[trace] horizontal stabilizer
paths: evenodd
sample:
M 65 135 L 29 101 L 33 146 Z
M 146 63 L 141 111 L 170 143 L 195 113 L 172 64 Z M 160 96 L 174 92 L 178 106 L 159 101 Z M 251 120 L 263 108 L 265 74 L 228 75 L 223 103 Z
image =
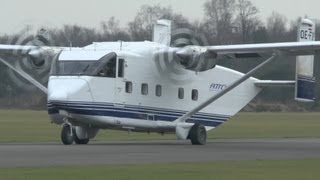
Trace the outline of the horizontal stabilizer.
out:
M 265 80 L 259 80 L 255 82 L 255 85 L 258 87 L 262 87 L 260 88 L 267 87 L 294 87 L 295 85 L 295 81 L 281 81 Z

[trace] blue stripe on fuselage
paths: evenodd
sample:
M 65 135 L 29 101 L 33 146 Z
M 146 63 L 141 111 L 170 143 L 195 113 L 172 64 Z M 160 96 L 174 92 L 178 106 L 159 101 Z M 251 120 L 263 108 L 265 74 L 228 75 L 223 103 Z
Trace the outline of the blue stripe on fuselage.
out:
M 85 115 L 100 116 L 109 116 L 114 117 L 135 119 L 144 120 L 148 120 L 148 116 L 152 115 L 155 121 L 167 121 L 171 122 L 182 116 L 186 111 L 150 107 L 136 106 L 131 105 L 119 106 L 109 103 L 101 103 L 79 102 L 48 102 L 48 110 L 49 114 L 56 113 L 54 110 L 58 109 L 68 111 L 69 113 Z M 230 116 L 209 114 L 207 113 L 198 113 L 192 117 L 186 122 L 196 123 L 194 122 L 201 123 L 206 126 L 211 126 L 215 127 L 221 124 L 230 118 Z

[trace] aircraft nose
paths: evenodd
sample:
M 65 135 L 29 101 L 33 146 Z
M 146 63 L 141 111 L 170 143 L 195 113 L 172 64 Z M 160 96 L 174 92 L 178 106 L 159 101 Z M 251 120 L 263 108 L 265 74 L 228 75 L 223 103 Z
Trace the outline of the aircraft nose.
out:
M 68 100 L 67 93 L 64 91 L 55 91 L 57 92 L 53 92 L 49 95 L 48 100 L 51 101 L 66 101 Z

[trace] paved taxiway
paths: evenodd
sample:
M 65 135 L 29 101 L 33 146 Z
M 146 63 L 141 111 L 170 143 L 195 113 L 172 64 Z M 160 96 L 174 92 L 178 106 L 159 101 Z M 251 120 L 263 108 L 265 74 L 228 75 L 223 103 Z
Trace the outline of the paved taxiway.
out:
M 223 160 L 253 160 L 302 159 L 309 159 L 320 158 L 320 139 L 256 139 L 252 140 L 210 140 L 206 146 L 192 146 L 189 142 L 171 141 L 154 141 L 132 142 L 118 142 L 108 143 L 98 142 L 87 145 L 77 145 L 65 146 L 58 143 L 20 144 L 0 144 L 0 167 L 18 167 L 41 166 L 79 165 L 130 164 L 157 163 L 192 162 L 214 161 Z

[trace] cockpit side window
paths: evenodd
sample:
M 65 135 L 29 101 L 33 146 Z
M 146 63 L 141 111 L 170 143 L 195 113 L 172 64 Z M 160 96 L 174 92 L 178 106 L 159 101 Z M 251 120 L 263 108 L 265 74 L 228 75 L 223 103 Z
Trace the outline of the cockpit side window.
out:
M 116 53 L 109 53 L 97 61 L 91 60 L 80 60 L 82 61 L 76 60 L 59 60 L 59 56 L 56 56 L 54 59 L 51 70 L 51 75 L 66 76 L 96 76 L 103 77 L 116 78 L 116 63 L 117 57 Z
M 110 59 L 102 68 L 97 74 L 97 76 L 104 77 L 115 78 L 116 76 L 116 59 L 114 58 L 115 59 Z
M 107 77 L 111 78 L 115 78 L 116 76 L 116 61 L 117 57 L 115 53 L 110 53 L 103 57 L 89 68 L 87 71 L 91 76 Z
M 123 78 L 124 76 L 124 69 L 125 63 L 124 59 L 119 59 L 118 62 L 118 76 L 119 78 Z

